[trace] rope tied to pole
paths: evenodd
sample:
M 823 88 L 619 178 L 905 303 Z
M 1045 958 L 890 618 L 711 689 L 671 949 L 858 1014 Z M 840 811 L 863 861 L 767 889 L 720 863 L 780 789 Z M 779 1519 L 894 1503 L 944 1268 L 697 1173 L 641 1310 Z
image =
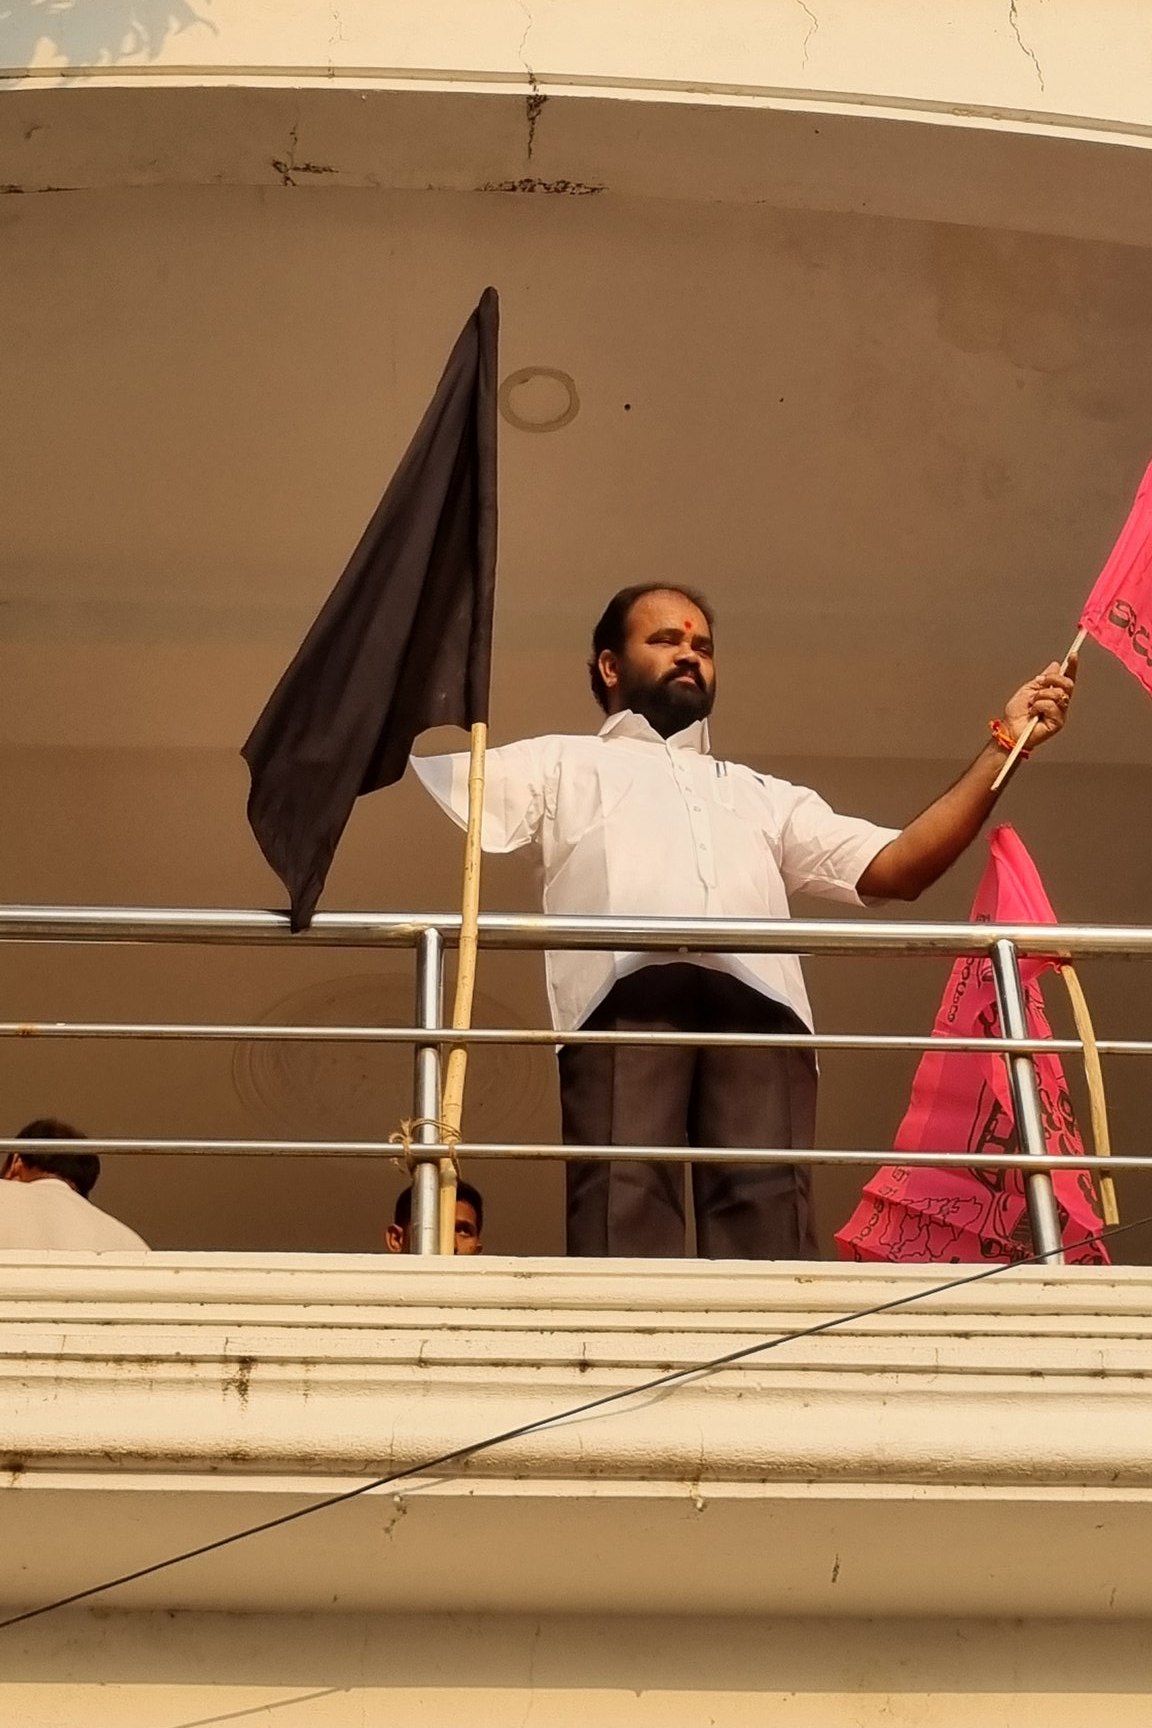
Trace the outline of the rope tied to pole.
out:
M 449 1162 L 456 1175 L 461 1173 L 455 1149 L 461 1138 L 460 1128 L 436 1117 L 417 1117 L 402 1120 L 397 1128 L 388 1138 L 388 1144 L 399 1146 L 400 1154 L 393 1162 L 412 1177 L 420 1163 L 431 1161 L 426 1154 L 422 1157 L 417 1155 L 413 1147 L 423 1144 L 417 1138 L 422 1130 L 431 1129 L 438 1139 L 448 1150 L 447 1159 L 441 1160 L 438 1153 L 436 1162 Z

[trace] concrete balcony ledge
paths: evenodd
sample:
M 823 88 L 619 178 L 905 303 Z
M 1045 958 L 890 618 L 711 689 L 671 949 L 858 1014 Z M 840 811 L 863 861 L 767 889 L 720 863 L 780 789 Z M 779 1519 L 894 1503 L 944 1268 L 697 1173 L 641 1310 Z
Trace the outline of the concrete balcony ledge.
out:
M 83 7 L 19 5 L 0 16 L 0 196 L 154 187 L 491 194 L 587 204 L 603 195 L 866 214 L 1145 245 L 1152 242 L 1147 151 L 1152 139 L 1152 34 L 1104 27 L 1092 2 L 970 0 L 962 9 L 909 0 L 828 9 L 791 0 L 718 0 L 676 7 L 649 0 L 623 8 L 609 0 L 480 0 L 452 9 L 388 0 L 258 5 L 249 0 L 181 0 L 150 24 L 115 0 L 91 0 Z
M 473 0 L 466 6 L 427 6 L 408 0 L 179 0 L 151 12 L 116 0 L 88 0 L 83 7 L 16 4 L 0 17 L 0 77 L 13 82 L 340 84 L 529 92 L 539 101 L 556 92 L 594 92 L 695 102 L 776 102 L 817 109 L 905 113 L 932 112 L 969 122 L 979 114 L 1011 123 L 1048 120 L 1094 130 L 1148 134 L 1152 44 L 1131 8 L 1102 21 L 1098 0 L 1065 0 L 1055 9 L 1038 0 L 968 0 L 964 7 L 944 9 L 930 0 L 875 0 L 863 7 L 791 0 L 704 0 L 671 8 L 662 0 L 636 0 L 623 10 L 611 0 Z
M 108 1600 L 113 1607 L 226 1606 L 256 1610 L 399 1607 L 411 1610 L 613 1612 L 641 1600 L 658 1612 L 1143 1614 L 1152 1610 L 1152 1272 L 1020 1269 L 590 1414 L 147 1579 Z M 0 1261 L 0 1455 L 7 1473 L 0 1498 L 1 1600 L 11 1607 L 49 1598 L 666 1372 L 943 1282 L 954 1269 L 491 1260 L 465 1265 L 363 1257 L 5 1256 Z M 1052 1564 L 1053 1546 L 1075 1541 L 1076 1574 Z

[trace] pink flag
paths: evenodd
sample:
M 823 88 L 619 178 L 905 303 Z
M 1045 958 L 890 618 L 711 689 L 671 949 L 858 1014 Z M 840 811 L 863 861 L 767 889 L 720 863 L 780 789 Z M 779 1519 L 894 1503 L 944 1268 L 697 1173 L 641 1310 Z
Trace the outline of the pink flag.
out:
M 843 1258 L 860 1260 L 958 1262 L 1021 1259 L 1032 1252 L 1023 1179 L 1018 1171 L 966 1168 L 960 1160 L 964 1153 L 1019 1151 L 1005 1058 L 997 1053 L 929 1051 L 919 1064 L 908 1109 L 896 1137 L 895 1150 L 956 1153 L 955 1168 L 885 1166 L 865 1187 L 860 1205 L 835 1237 Z M 990 834 L 990 860 L 973 905 L 972 922 L 1053 924 L 1056 919 L 1032 859 L 1014 831 L 1005 825 Z M 934 1035 L 1001 1036 L 990 960 L 971 957 L 956 961 L 934 1025 Z M 1045 1053 L 1035 1059 L 1049 1154 L 1084 1155 L 1060 1058 Z M 1089 1172 L 1055 1173 L 1053 1180 L 1063 1239 L 1068 1246 L 1104 1228 Z M 1038 979 L 1054 961 L 1032 957 L 1021 960 L 1030 1036 L 1045 1037 L 1050 1033 Z M 1070 1262 L 1108 1264 L 1102 1243 L 1067 1248 Z
M 1127 522 L 1085 606 L 1080 623 L 1102 646 L 1114 653 L 1152 695 L 1152 465 L 1146 471 Z

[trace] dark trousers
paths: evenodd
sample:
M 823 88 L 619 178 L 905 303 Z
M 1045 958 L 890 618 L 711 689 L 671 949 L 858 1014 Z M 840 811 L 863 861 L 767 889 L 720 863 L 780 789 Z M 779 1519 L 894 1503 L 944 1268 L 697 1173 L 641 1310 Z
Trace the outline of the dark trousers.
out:
M 814 1139 L 816 1074 L 813 1053 L 778 1048 L 562 1046 L 559 1058 L 564 1143 L 780 1148 L 810 1148 Z M 684 1256 L 683 1166 L 669 1162 L 573 1160 L 567 1166 L 568 1253 L 588 1256 Z M 814 1257 L 816 1250 L 809 1219 L 809 1177 L 802 1166 L 695 1163 L 691 1170 L 698 1253 L 710 1258 L 785 1259 Z M 644 968 L 621 979 L 584 1024 L 588 1030 L 776 1033 L 804 1029 L 794 1014 L 730 975 L 685 962 Z

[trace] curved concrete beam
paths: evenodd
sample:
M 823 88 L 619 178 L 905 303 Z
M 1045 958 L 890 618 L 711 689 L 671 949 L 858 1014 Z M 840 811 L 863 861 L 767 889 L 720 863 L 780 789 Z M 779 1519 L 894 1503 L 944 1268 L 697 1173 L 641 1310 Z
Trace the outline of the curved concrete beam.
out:
M 1147 140 L 1152 129 L 1152 37 L 1141 25 L 1138 0 L 1110 5 L 1106 20 L 1094 0 L 1063 0 L 1058 8 L 1035 0 L 967 0 L 962 8 L 942 8 L 931 0 L 877 0 L 867 5 L 829 5 L 826 0 L 711 0 L 670 8 L 660 0 L 635 0 L 623 11 L 613 0 L 476 0 L 464 7 L 432 8 L 411 0 L 283 0 L 257 6 L 246 0 L 172 0 L 152 17 L 126 0 L 96 0 L 66 9 L 13 0 L 0 23 L 0 74 L 16 83 L 73 82 L 305 84 L 315 82 L 528 95 L 537 105 L 554 94 L 586 93 L 693 103 L 758 104 L 881 115 L 932 115 L 953 123 L 1064 129 Z

